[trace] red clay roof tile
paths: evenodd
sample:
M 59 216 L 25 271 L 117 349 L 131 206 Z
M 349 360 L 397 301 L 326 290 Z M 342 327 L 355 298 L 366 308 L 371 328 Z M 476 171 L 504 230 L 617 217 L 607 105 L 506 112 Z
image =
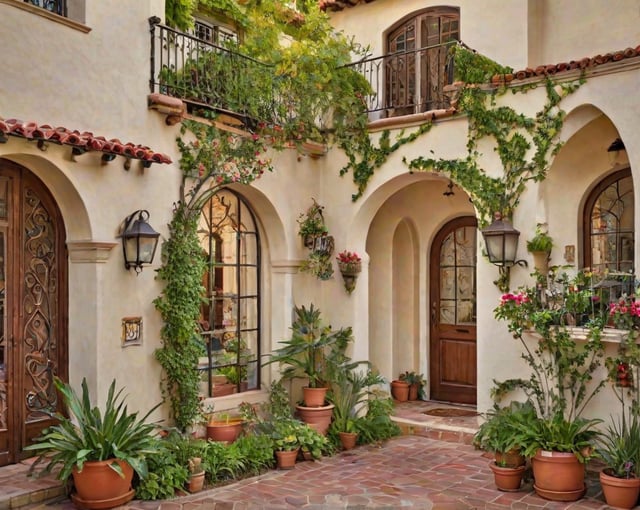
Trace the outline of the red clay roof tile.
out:
M 148 147 L 131 143 L 123 143 L 116 139 L 107 140 L 102 136 L 95 136 L 90 132 L 81 132 L 63 127 L 54 128 L 46 124 L 39 125 L 32 121 L 26 122 L 16 119 L 4 119 L 0 116 L 0 142 L 7 135 L 21 137 L 30 140 L 43 140 L 65 145 L 69 145 L 84 150 L 94 150 L 103 152 L 108 154 L 123 155 L 130 158 L 139 159 L 146 163 L 161 163 L 168 164 L 172 163 L 171 158 L 165 154 L 154 152 Z

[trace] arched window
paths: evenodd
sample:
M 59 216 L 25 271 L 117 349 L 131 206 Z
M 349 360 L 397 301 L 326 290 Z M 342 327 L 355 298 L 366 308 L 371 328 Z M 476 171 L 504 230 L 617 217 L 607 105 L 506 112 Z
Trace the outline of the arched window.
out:
M 427 9 L 402 20 L 390 29 L 386 36 L 387 56 L 385 60 L 386 105 L 388 116 L 406 115 L 445 107 L 443 86 L 453 81 L 452 67 L 448 62 L 450 43 L 459 40 L 459 8 L 439 7 Z
M 198 366 L 202 376 L 201 394 L 213 397 L 260 388 L 260 239 L 255 218 L 250 208 L 241 196 L 230 190 L 222 190 L 214 195 L 202 209 L 199 227 L 199 236 L 203 255 L 206 259 L 207 267 L 203 283 L 206 301 L 201 308 L 201 325 L 207 344 L 207 360 Z
M 584 266 L 602 272 L 606 271 L 611 272 L 634 273 L 634 207 L 633 182 L 629 168 L 611 174 L 603 179 L 594 189 L 586 201 L 584 212 Z

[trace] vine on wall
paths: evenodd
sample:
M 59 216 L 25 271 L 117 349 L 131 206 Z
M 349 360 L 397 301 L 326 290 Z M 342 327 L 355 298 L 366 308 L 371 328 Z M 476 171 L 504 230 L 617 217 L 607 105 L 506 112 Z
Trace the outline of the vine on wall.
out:
M 271 163 L 265 154 L 267 146 L 265 139 L 257 135 L 245 137 L 219 130 L 213 125 L 191 121 L 184 121 L 177 142 L 181 154 L 180 165 L 182 176 L 179 201 L 174 207 L 173 217 L 169 225 L 169 237 L 162 246 L 162 266 L 158 272 L 158 278 L 165 282 L 165 287 L 154 303 L 164 322 L 161 332 L 162 346 L 154 353 L 164 371 L 162 388 L 164 396 L 170 403 L 173 417 L 177 427 L 183 430 L 199 417 L 199 375 L 196 369 L 199 357 L 205 354 L 205 345 L 197 327 L 204 290 L 201 282 L 206 267 L 198 237 L 198 221 L 202 206 L 218 191 L 224 186 L 233 183 L 249 184 L 266 172 L 272 170 Z

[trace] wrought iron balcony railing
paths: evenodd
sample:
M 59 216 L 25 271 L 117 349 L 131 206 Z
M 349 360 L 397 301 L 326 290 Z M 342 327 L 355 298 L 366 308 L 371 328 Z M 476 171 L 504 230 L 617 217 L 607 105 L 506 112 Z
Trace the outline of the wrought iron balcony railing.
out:
M 412 114 L 449 107 L 443 91 L 444 86 L 453 82 L 453 56 L 450 50 L 456 41 L 447 43 L 365 59 L 351 65 L 362 74 L 363 74 L 372 87 L 373 93 L 367 99 L 367 108 L 372 117 L 389 117 Z
M 57 14 L 61 16 L 67 17 L 67 9 L 66 0 L 24 0 L 24 2 L 40 7 L 53 13 Z
M 265 122 L 275 122 L 277 108 L 273 97 L 265 98 L 263 91 L 259 96 L 253 92 L 255 85 L 259 83 L 262 91 L 269 90 L 268 84 L 276 79 L 272 68 L 256 60 L 218 45 L 160 24 L 158 18 L 150 18 L 151 44 L 151 73 L 150 84 L 151 92 L 157 92 L 179 98 L 186 102 L 189 110 L 206 109 L 227 113 L 248 121 L 259 119 Z
M 229 49 L 162 25 L 158 18 L 150 18 L 151 46 L 151 71 L 150 84 L 151 92 L 157 92 L 182 99 L 191 111 L 201 108 L 225 112 L 240 118 L 245 122 L 280 123 L 283 118 L 294 114 L 287 106 L 295 103 L 282 96 L 282 87 L 278 88 L 276 73 L 272 67 Z M 443 92 L 443 87 L 453 81 L 453 59 L 450 50 L 454 42 L 362 60 L 350 65 L 370 82 L 373 93 L 366 98 L 370 119 L 412 114 L 447 107 L 448 103 Z M 278 95 L 264 96 L 264 91 L 279 90 Z M 254 93 L 258 85 L 261 93 Z

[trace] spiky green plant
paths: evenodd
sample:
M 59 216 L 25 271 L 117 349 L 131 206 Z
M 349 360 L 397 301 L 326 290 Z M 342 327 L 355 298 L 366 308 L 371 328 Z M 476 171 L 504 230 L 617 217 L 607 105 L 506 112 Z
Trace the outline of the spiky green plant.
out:
M 86 379 L 82 380 L 82 397 L 78 396 L 71 386 L 56 377 L 53 382 L 61 395 L 69 416 L 57 412 L 48 414 L 59 422 L 45 429 L 32 445 L 27 446 L 25 450 L 40 452 L 34 467 L 44 461 L 48 462 L 42 471 L 49 474 L 55 466 L 61 465 L 58 478 L 65 481 L 76 467 L 81 472 L 85 462 L 119 459 L 128 463 L 142 479 L 147 475 L 147 466 L 145 456 L 158 453 L 159 447 L 155 432 L 158 426 L 153 423 L 146 423 L 146 419 L 158 406 L 154 407 L 139 420 L 137 412 L 129 413 L 122 396 L 123 388 L 116 392 L 114 379 L 110 385 L 104 411 L 91 405 Z M 117 462 L 113 462 L 109 466 L 120 475 L 125 476 Z

